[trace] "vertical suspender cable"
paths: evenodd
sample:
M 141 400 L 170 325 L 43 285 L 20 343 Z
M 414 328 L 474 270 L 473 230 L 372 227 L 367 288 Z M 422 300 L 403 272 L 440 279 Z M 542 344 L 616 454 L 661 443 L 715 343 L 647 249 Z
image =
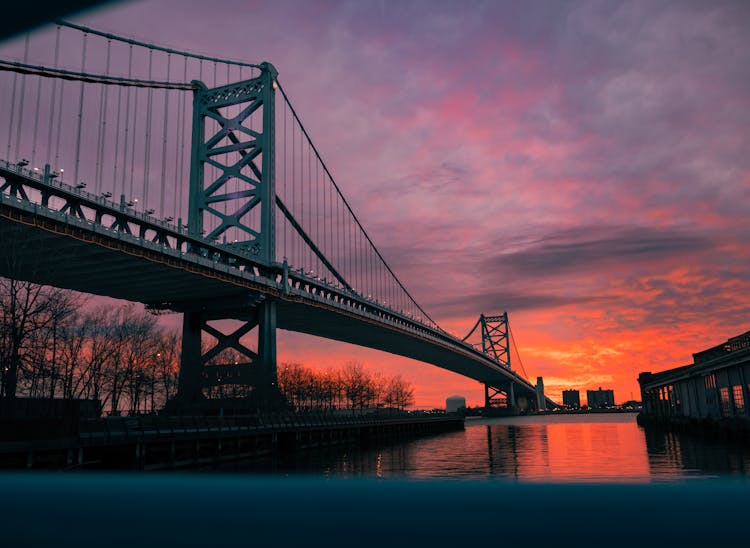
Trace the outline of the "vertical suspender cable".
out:
M 176 185 L 174 198 L 175 200 L 175 211 L 174 216 L 176 219 L 180 217 L 182 202 L 182 191 L 184 184 L 183 176 L 184 160 L 185 134 L 185 107 L 187 100 L 187 95 L 183 92 L 178 97 L 178 137 L 180 141 L 179 154 L 176 153 L 176 164 L 175 169 Z M 188 66 L 188 57 L 184 56 L 184 61 L 183 82 L 187 82 Z
M 36 166 L 36 152 L 38 129 L 39 115 L 41 94 L 42 88 L 42 77 L 38 75 L 37 80 L 36 103 L 35 107 L 34 126 L 33 132 L 32 149 L 31 164 Z
M 97 160 L 95 182 L 95 186 L 97 193 L 101 188 L 103 173 L 103 165 L 106 137 L 106 122 L 105 107 L 108 106 L 108 86 L 103 84 L 100 88 L 99 131 L 99 137 L 97 145 Z M 107 40 L 107 49 L 105 65 L 105 74 L 109 76 L 111 49 L 111 39 Z
M 321 214 L 320 203 L 320 183 L 319 179 L 320 169 L 316 160 L 316 188 L 315 192 L 316 200 L 316 245 L 318 245 L 322 252 L 325 253 L 325 249 L 321 241 L 320 234 L 320 218 Z M 317 273 L 318 271 L 318 276 L 322 278 L 322 263 L 318 257 L 316 268 Z
M 370 283 L 370 278 L 371 274 L 370 267 L 370 250 L 369 245 L 365 241 L 365 255 L 364 259 L 365 275 L 365 291 L 368 296 L 368 301 L 370 297 L 372 293 L 372 289 Z
M 120 137 L 121 117 L 122 95 L 122 86 L 118 86 L 117 95 L 117 111 L 114 148 L 114 158 L 113 189 L 116 195 L 114 199 L 119 201 L 119 196 L 116 194 L 124 193 L 124 185 L 120 192 L 118 192 L 117 184 L 118 180 L 118 160 L 120 156 Z
M 293 213 L 296 208 L 295 196 L 296 192 L 296 170 L 295 153 L 296 147 L 295 130 L 296 126 L 293 122 L 292 127 L 292 152 L 291 156 L 292 180 L 291 203 L 290 208 Z M 293 232 L 291 236 L 292 250 L 292 264 L 297 265 L 296 248 L 296 244 L 297 238 Z
M 305 205 L 304 194 L 304 180 L 303 161 L 304 155 L 302 130 L 299 133 L 300 138 L 299 149 L 299 199 L 300 203 L 299 208 L 299 219 L 300 225 L 304 228 L 305 213 L 304 210 Z M 305 247 L 304 242 L 300 241 L 300 256 L 299 260 L 302 273 L 304 274 L 305 258 Z
M 52 155 L 52 139 L 54 123 L 54 106 L 56 97 L 57 83 L 57 79 L 53 79 L 52 84 L 52 88 L 50 100 L 50 116 L 48 132 L 48 137 L 46 153 L 48 158 Z M 59 55 L 60 26 L 57 26 L 56 31 L 56 35 L 54 57 L 54 68 L 57 68 Z
M 161 163 L 161 189 L 159 207 L 159 213 L 162 217 L 166 216 L 165 194 L 166 182 L 166 166 L 167 150 L 169 110 L 169 105 L 168 101 L 169 95 L 169 90 L 165 89 L 164 92 L 164 114 L 163 137 Z M 167 60 L 167 73 L 166 80 L 169 81 L 171 76 L 171 53 L 168 53 Z
M 14 71 L 13 76 L 13 82 L 11 98 L 10 119 L 8 129 L 7 156 L 9 162 L 11 158 L 11 153 L 12 133 L 15 111 L 15 104 L 16 92 L 18 73 Z
M 337 195 L 337 237 L 339 241 L 340 252 L 339 253 L 339 258 L 341 267 L 341 274 L 346 278 L 346 264 L 345 241 L 345 233 L 344 231 L 345 225 L 343 213 L 343 207 L 341 207 L 341 200 L 340 195 Z
M 287 200 L 287 182 L 288 178 L 287 159 L 287 108 L 286 101 L 283 101 L 283 160 L 284 174 L 283 191 L 284 199 Z M 288 256 L 287 237 L 288 229 L 287 225 L 288 221 L 282 216 L 284 231 L 283 230 L 284 246 L 284 259 L 287 260 Z
M 367 298 L 368 292 L 367 278 L 366 261 L 365 249 L 361 233 L 358 233 L 359 254 L 360 273 L 361 293 L 364 298 Z
M 326 231 L 328 243 L 327 246 L 327 254 L 332 265 L 337 264 L 334 242 L 334 220 L 333 209 L 334 211 L 333 202 L 333 188 L 328 178 L 327 174 L 324 173 L 325 185 L 327 190 L 326 195 L 327 195 L 326 218 Z
M 58 105 L 56 134 L 55 153 L 55 165 L 60 167 L 60 162 L 59 158 L 60 152 L 60 146 L 62 122 L 65 88 L 65 80 L 61 80 L 60 85 L 60 92 Z M 62 178 L 62 168 L 60 168 L 61 172 L 61 180 Z
M 122 177 L 121 193 L 125 195 L 126 175 L 127 169 L 128 155 L 130 111 L 130 100 L 131 88 L 127 87 L 126 95 L 125 124 L 123 139 L 124 149 L 123 154 Z M 130 43 L 129 48 L 128 75 L 129 80 L 132 76 L 132 65 L 133 47 Z M 133 198 L 130 195 L 128 199 Z
M 80 149 L 82 126 L 82 120 L 84 97 L 85 89 L 84 82 L 81 82 L 79 97 L 77 132 L 76 143 L 75 163 L 73 184 L 77 184 L 80 182 L 79 177 L 80 153 Z M 83 42 L 82 53 L 81 72 L 85 72 L 86 53 L 88 33 L 84 33 Z
M 382 303 L 386 303 L 388 296 L 388 292 L 387 275 L 385 266 L 381 260 L 379 264 L 380 275 L 381 283 L 381 289 L 380 287 Z
M 312 192 L 312 179 L 311 172 L 312 164 L 311 151 L 308 144 L 307 150 L 308 154 L 308 171 L 307 175 L 308 197 L 308 223 L 309 227 L 308 232 L 312 238 L 312 221 L 313 215 Z M 311 247 L 308 246 L 309 257 L 310 261 L 310 269 L 315 271 L 314 264 L 314 255 Z
M 149 187 L 150 165 L 151 139 L 151 129 L 153 94 L 153 89 L 149 88 L 147 92 L 146 127 L 144 163 L 143 194 L 143 207 L 146 211 L 149 207 L 149 198 L 148 193 Z M 149 48 L 148 75 L 148 80 L 152 80 L 153 68 L 153 50 Z
M 129 194 L 131 201 L 136 202 L 137 198 L 134 197 L 134 174 L 136 151 L 136 145 L 138 134 L 137 135 L 138 109 L 138 103 L 139 93 L 137 87 L 134 92 L 133 117 L 133 125 L 131 133 L 130 177 Z
M 180 144 L 184 139 L 184 132 L 181 127 L 182 118 L 181 115 L 181 104 L 184 96 L 184 92 L 179 92 L 177 95 L 177 104 L 176 117 L 177 115 L 176 127 L 175 162 L 173 174 L 174 174 L 173 203 L 173 213 L 172 217 L 176 220 L 178 219 L 178 191 L 181 185 L 181 180 L 178 174 L 179 173 L 180 157 Z
M 326 177 L 324 172 L 323 174 L 322 191 L 323 209 L 322 207 L 323 217 L 322 221 L 323 225 L 323 238 L 322 236 L 324 253 L 330 262 L 333 259 L 331 249 L 329 245 L 329 230 L 328 226 L 329 208 L 327 197 L 329 193 L 329 185 L 326 184 Z
M 15 150 L 16 155 L 20 155 L 20 140 L 23 123 L 25 92 L 25 85 L 26 79 L 22 77 L 21 83 L 19 107 L 19 111 Z M 25 36 L 25 41 L 23 62 L 28 63 L 29 37 L 28 32 Z

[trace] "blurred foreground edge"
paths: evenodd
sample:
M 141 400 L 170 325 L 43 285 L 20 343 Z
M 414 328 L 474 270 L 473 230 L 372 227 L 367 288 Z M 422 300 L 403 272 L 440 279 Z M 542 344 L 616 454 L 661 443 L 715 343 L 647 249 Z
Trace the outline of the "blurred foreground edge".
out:
M 324 538 L 326 546 L 393 546 L 433 543 L 440 547 L 452 542 L 467 546 L 473 542 L 493 539 L 503 544 L 526 545 L 546 541 L 558 546 L 576 545 L 595 534 L 608 546 L 641 546 L 658 542 L 713 545 L 716 539 L 745 536 L 743 524 L 750 499 L 747 481 L 702 480 L 680 483 L 630 484 L 541 484 L 498 481 L 362 479 L 329 479 L 300 476 L 266 476 L 221 474 L 65 473 L 23 472 L 0 474 L 0 517 L 2 546 L 233 546 L 265 544 L 304 546 Z

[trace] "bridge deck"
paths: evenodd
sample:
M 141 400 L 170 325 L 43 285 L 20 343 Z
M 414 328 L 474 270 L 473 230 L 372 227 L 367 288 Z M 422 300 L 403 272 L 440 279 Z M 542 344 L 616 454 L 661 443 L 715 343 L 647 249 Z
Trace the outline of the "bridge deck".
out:
M 419 331 L 408 325 L 387 321 L 354 305 L 312 293 L 301 288 L 290 287 L 284 292 L 280 283 L 202 257 L 172 249 L 4 195 L 0 197 L 0 241 L 4 242 L 0 262 L 0 274 L 89 293 L 148 304 L 192 301 L 203 295 L 211 295 L 215 300 L 226 299 L 234 303 L 253 302 L 260 296 L 273 297 L 278 300 L 278 327 L 377 349 L 426 362 L 482 382 L 501 386 L 510 382 L 516 383 L 516 394 L 534 396 L 534 387 L 524 379 L 500 366 L 473 348 L 448 335 L 425 328 Z

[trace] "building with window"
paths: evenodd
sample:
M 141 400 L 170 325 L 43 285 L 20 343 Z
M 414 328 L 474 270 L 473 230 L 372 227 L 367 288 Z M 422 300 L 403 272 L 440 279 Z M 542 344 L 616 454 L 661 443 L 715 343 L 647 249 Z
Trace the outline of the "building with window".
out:
M 587 404 L 590 409 L 598 409 L 612 407 L 614 406 L 614 394 L 613 390 L 603 390 L 600 386 L 597 390 L 587 390 Z
M 563 406 L 568 407 L 566 408 L 576 409 L 580 408 L 580 392 L 577 390 L 563 390 L 562 394 L 562 398 Z
M 747 406 L 750 376 L 750 330 L 721 344 L 694 354 L 692 364 L 656 373 L 645 372 L 640 374 L 638 379 L 641 389 L 643 407 L 641 415 L 645 418 L 672 418 L 707 419 L 738 418 L 750 421 Z

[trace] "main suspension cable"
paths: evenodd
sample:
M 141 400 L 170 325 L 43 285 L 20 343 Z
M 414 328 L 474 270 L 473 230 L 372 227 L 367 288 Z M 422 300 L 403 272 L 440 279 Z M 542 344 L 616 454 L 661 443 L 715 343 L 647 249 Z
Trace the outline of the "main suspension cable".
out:
M 62 20 L 56 20 L 56 24 L 91 34 L 133 45 L 164 52 L 197 59 L 202 60 L 231 64 L 237 66 L 262 69 L 260 65 L 206 56 L 173 49 L 143 42 L 104 32 Z
M 401 289 L 409 298 L 417 308 L 438 330 L 443 331 L 437 323 L 423 309 L 403 285 L 385 260 L 380 252 L 374 244 L 354 213 L 350 205 L 343 195 L 317 149 L 314 145 L 284 90 L 283 86 L 277 80 L 277 86 L 289 108 L 293 117 L 298 123 L 308 142 L 329 179 L 331 183 L 336 189 L 342 201 L 367 240 L 387 270 Z
M 517 347 L 516 342 L 511 329 L 509 321 L 507 324 L 509 337 L 515 349 L 521 369 L 525 378 L 529 378 L 523 366 L 520 354 Z
M 154 81 L 110 76 L 81 72 L 70 71 L 62 69 L 33 65 L 26 63 L 9 61 L 0 59 L 0 71 L 5 71 L 38 76 L 102 84 L 135 87 L 173 89 L 189 91 L 197 89 L 197 85 L 190 83 Z

